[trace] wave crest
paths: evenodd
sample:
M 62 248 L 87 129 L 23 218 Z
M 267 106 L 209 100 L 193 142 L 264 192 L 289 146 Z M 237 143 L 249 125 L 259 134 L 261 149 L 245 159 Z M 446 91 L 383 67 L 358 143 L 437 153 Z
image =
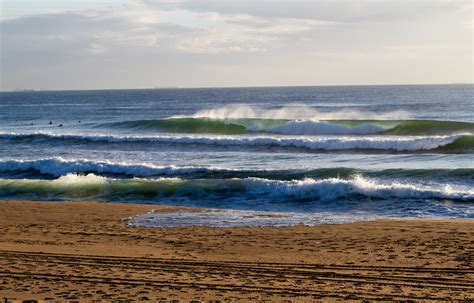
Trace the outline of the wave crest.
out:
M 309 178 L 302 180 L 288 182 L 272 180 L 266 180 L 254 178 L 246 180 L 247 185 L 251 190 L 260 195 L 264 194 L 268 194 L 275 197 L 284 196 L 290 196 L 300 200 L 310 200 L 315 199 L 321 201 L 333 201 L 342 198 L 353 198 L 357 196 L 362 196 L 370 198 L 388 199 L 392 198 L 409 199 L 445 199 L 471 201 L 474 200 L 474 190 L 470 189 L 458 190 L 454 189 L 454 186 L 447 184 L 440 188 L 439 186 L 429 186 L 417 184 L 405 184 L 397 182 L 392 182 L 386 184 L 365 178 L 360 175 L 357 175 L 351 179 L 329 178 L 330 179 L 317 180 Z
M 437 200 L 474 201 L 474 188 L 451 185 L 388 182 L 356 176 L 350 179 L 330 178 L 318 180 L 310 178 L 300 180 L 284 181 L 256 178 L 234 179 L 204 179 L 184 180 L 176 178 L 142 179 L 112 179 L 91 174 L 83 175 L 69 174 L 54 180 L 0 179 L 0 195 L 25 198 L 37 197 L 58 198 L 67 199 L 71 198 L 116 200 L 121 199 L 125 200 L 140 199 L 155 201 L 162 199 L 208 199 L 212 201 L 229 198 L 234 199 L 269 199 L 283 203 L 297 201 L 327 202 L 343 199 L 361 201 L 365 199 L 405 199 L 418 200 L 422 199 Z
M 102 124 L 97 125 L 96 128 L 117 129 L 131 131 L 164 132 L 164 133 L 227 134 L 231 135 L 255 133 L 271 133 L 289 135 L 356 135 L 373 134 L 396 135 L 446 135 L 464 133 L 474 133 L 474 123 L 453 121 L 419 120 L 330 120 L 298 119 L 294 120 L 282 119 L 243 118 L 237 119 L 218 119 L 206 117 L 200 118 L 175 118 L 156 120 L 146 120 L 126 121 Z
M 0 171 L 4 176 L 23 177 L 40 177 L 45 176 L 58 177 L 73 173 L 80 174 L 87 174 L 92 173 L 98 175 L 130 178 L 135 177 L 182 176 L 189 178 L 214 178 L 218 179 L 255 177 L 259 178 L 277 180 L 294 180 L 306 178 L 312 178 L 316 179 L 333 177 L 346 178 L 359 174 L 367 177 L 400 178 L 446 179 L 453 178 L 457 180 L 472 180 L 474 176 L 474 168 L 452 169 L 392 169 L 368 170 L 346 167 L 330 167 L 324 168 L 271 170 L 249 169 L 244 170 L 218 167 L 188 166 L 160 166 L 148 163 L 126 163 L 77 159 L 49 158 L 29 160 L 0 160 Z
M 223 119 L 241 119 L 245 118 L 268 119 L 279 119 L 296 120 L 300 119 L 315 120 L 348 119 L 406 119 L 411 117 L 411 113 L 404 111 L 395 111 L 383 113 L 370 112 L 351 109 L 345 109 L 332 112 L 323 112 L 319 111 L 313 107 L 301 104 L 295 104 L 283 106 L 275 108 L 268 108 L 251 106 L 244 104 L 232 104 L 215 108 L 201 110 L 190 116 L 173 116 L 173 118 L 181 118 L 185 117 L 200 118 Z
M 0 172 L 15 171 L 26 171 L 33 170 L 45 175 L 57 177 L 66 175 L 70 173 L 84 173 L 107 174 L 115 174 L 144 177 L 163 175 L 181 175 L 210 172 L 211 171 L 218 172 L 229 171 L 222 168 L 188 167 L 181 167 L 172 165 L 168 166 L 158 166 L 151 164 L 140 164 L 114 163 L 107 161 L 70 160 L 65 160 L 61 158 L 53 158 L 49 159 L 25 160 L 14 160 L 0 161 Z
M 422 151 L 430 151 L 434 150 L 443 152 L 466 153 L 474 152 L 474 135 L 428 136 L 413 136 L 409 137 L 389 136 L 358 136 L 290 137 L 260 136 L 194 136 L 190 135 L 180 136 L 169 136 L 165 135 L 151 136 L 94 135 L 58 134 L 38 132 L 40 133 L 0 133 L 0 139 L 20 141 L 49 141 L 53 140 L 66 141 L 71 141 L 117 143 L 154 143 L 177 144 L 190 144 L 214 146 L 229 146 L 299 148 L 318 151 L 337 151 L 364 150 L 405 152 Z

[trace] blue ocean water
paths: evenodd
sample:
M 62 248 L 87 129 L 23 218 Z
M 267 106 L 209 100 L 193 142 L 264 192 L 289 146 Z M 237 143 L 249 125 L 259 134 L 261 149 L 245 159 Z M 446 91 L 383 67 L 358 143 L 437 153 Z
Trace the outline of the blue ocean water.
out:
M 151 213 L 136 218 L 137 224 L 156 226 L 209 225 L 222 226 L 251 225 L 278 225 L 331 223 L 382 218 L 432 217 L 474 218 L 474 85 L 402 85 L 398 86 L 361 86 L 173 89 L 73 91 L 0 92 L 0 195 L 1 199 L 82 200 L 115 201 L 164 205 L 176 205 L 205 208 L 205 212 L 173 213 Z

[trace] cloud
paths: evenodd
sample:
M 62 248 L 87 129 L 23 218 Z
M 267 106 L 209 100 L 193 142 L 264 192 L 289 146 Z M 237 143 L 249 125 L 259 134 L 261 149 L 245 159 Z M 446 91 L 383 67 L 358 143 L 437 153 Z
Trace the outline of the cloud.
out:
M 85 47 L 85 52 L 92 55 L 100 55 L 106 53 L 107 49 L 107 48 L 102 45 L 95 43 L 90 43 L 86 49 Z
M 267 42 L 277 40 L 281 36 L 310 30 L 320 23 L 295 19 L 284 19 L 273 22 L 260 18 L 244 15 L 224 15 L 210 12 L 164 11 L 157 8 L 151 9 L 147 6 L 135 4 L 124 10 L 91 10 L 73 13 L 62 13 L 28 16 L 2 22 L 2 36 L 7 49 L 17 46 L 32 52 L 55 48 L 59 45 L 66 47 L 70 44 L 70 53 L 95 55 L 104 53 L 113 46 L 155 47 L 179 52 L 205 54 L 265 51 Z M 189 24 L 189 19 L 200 20 Z
M 1 20 L 1 85 L 3 89 L 20 87 L 79 88 L 165 86 L 273 85 L 346 83 L 461 82 L 472 79 L 472 26 L 470 1 L 422 0 L 405 1 L 345 0 L 303 1 L 299 0 L 223 1 L 198 0 L 184 1 L 136 0 L 123 7 L 87 9 L 18 17 Z
M 214 12 L 222 14 L 244 14 L 267 18 L 309 19 L 314 20 L 338 22 L 364 22 L 375 21 L 382 22 L 422 18 L 434 14 L 444 14 L 448 11 L 455 11 L 472 9 L 472 2 L 468 0 L 389 0 L 385 1 L 379 0 L 260 0 L 229 0 L 225 1 L 215 0 L 179 0 L 175 1 L 163 0 L 142 0 L 148 5 L 168 9 L 184 9 L 188 10 Z

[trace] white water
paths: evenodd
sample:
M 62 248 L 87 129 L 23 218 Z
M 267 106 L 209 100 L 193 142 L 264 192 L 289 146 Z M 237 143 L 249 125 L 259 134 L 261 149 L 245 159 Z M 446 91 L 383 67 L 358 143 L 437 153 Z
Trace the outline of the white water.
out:
M 249 178 L 244 181 L 248 190 L 257 195 L 268 195 L 274 197 L 286 196 L 302 200 L 332 201 L 342 198 L 350 198 L 358 195 L 372 198 L 385 199 L 395 198 L 406 199 L 449 199 L 469 201 L 474 200 L 474 187 L 461 187 L 448 184 L 441 186 L 437 184 L 430 185 L 403 183 L 396 182 L 384 183 L 359 176 L 355 176 L 354 178 L 350 179 L 330 178 L 321 180 L 316 180 L 309 178 L 303 180 L 287 181 L 269 180 L 257 178 Z
M 172 135 L 142 136 L 104 135 L 100 134 L 94 135 L 58 134 L 41 132 L 31 133 L 11 133 L 0 133 L 0 137 L 5 138 L 46 137 L 52 139 L 79 140 L 94 142 L 107 142 L 111 143 L 130 142 L 172 143 L 229 146 L 229 145 L 242 146 L 271 146 L 304 148 L 315 150 L 384 150 L 407 151 L 430 150 L 452 143 L 462 135 L 440 136 L 332 136 L 308 137 L 295 137 L 255 136 L 220 136 L 186 135 L 182 136 Z
M 310 178 L 301 180 L 287 181 L 271 180 L 259 178 L 231 179 L 212 179 L 186 180 L 177 178 L 135 179 L 117 179 L 102 177 L 91 173 L 86 175 L 68 174 L 57 179 L 53 180 L 23 179 L 0 179 L 0 185 L 13 192 L 29 193 L 34 194 L 36 190 L 48 189 L 50 194 L 57 194 L 66 199 L 69 195 L 76 196 L 76 189 L 85 189 L 89 187 L 102 193 L 106 196 L 116 194 L 137 195 L 153 193 L 158 196 L 166 193 L 168 198 L 180 198 L 195 194 L 199 196 L 204 193 L 213 199 L 216 194 L 222 198 L 245 199 L 254 198 L 275 200 L 281 199 L 289 201 L 302 200 L 314 201 L 308 203 L 335 201 L 341 199 L 362 199 L 372 198 L 386 200 L 395 198 L 402 199 L 416 199 L 474 201 L 474 187 L 449 184 L 402 183 L 395 181 L 384 181 L 356 176 L 350 179 L 330 178 L 317 180 Z M 121 185 L 116 188 L 112 185 Z
M 57 177 L 65 175 L 69 173 L 84 173 L 88 172 L 118 174 L 124 174 L 141 177 L 160 175 L 183 175 L 203 172 L 216 171 L 230 171 L 232 170 L 215 167 L 181 167 L 172 165 L 168 166 L 158 166 L 146 163 L 140 164 L 116 163 L 108 161 L 66 160 L 59 158 L 51 158 L 49 159 L 25 160 L 14 160 L 0 161 L 0 172 L 13 171 L 22 171 L 35 170 L 42 174 L 46 174 Z

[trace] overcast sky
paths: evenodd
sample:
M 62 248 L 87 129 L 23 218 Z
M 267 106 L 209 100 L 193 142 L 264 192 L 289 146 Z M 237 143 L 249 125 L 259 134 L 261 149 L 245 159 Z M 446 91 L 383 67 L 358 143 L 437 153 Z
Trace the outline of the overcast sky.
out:
M 144 88 L 162 86 L 195 87 L 301 85 L 431 83 L 473 82 L 473 2 L 469 0 L 278 0 L 135 0 L 131 1 L 95 0 L 1 0 L 1 90 L 29 88 L 52 89 Z

